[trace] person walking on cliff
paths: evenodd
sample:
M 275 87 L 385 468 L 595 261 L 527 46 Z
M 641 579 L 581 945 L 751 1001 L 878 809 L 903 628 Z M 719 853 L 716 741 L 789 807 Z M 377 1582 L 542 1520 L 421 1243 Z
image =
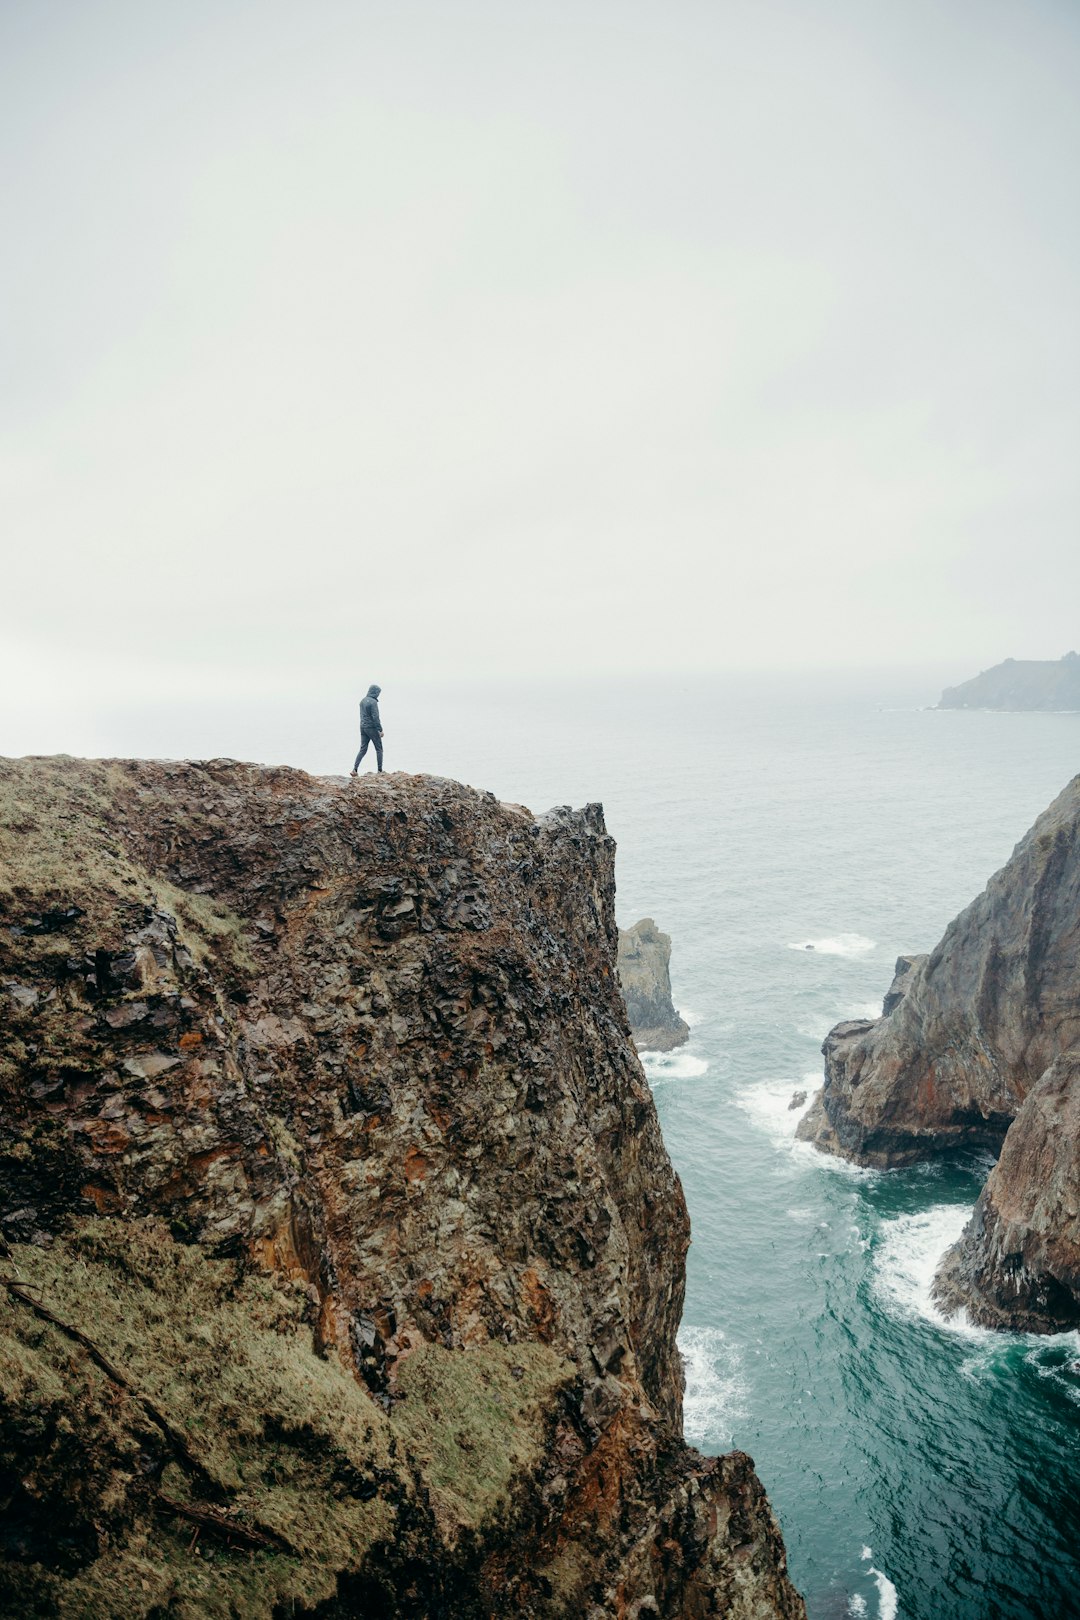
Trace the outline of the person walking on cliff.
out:
M 361 736 L 361 746 L 356 758 L 350 776 L 357 776 L 359 767 L 370 745 L 374 746 L 378 772 L 383 772 L 383 758 L 382 731 L 378 700 L 381 693 L 381 687 L 373 683 L 360 704 Z

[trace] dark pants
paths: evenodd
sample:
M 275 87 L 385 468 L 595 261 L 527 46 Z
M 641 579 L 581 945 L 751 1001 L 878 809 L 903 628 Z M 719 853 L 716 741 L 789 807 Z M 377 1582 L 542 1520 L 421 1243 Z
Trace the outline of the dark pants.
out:
M 355 759 L 353 770 L 357 771 L 370 745 L 374 747 L 379 772 L 383 771 L 383 749 L 381 737 L 362 729 L 361 738 L 361 747 Z

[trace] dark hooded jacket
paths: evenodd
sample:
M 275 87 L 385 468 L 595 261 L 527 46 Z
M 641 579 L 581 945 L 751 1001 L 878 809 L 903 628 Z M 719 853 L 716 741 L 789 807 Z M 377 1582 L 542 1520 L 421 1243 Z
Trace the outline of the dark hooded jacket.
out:
M 381 687 L 374 684 L 369 687 L 367 694 L 360 702 L 361 731 L 374 737 L 379 735 L 382 729 L 378 703 L 378 698 L 381 692 Z

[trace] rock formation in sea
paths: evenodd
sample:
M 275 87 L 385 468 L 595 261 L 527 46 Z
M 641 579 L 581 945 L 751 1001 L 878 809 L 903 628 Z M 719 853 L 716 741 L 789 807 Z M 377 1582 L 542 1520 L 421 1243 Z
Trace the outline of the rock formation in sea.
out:
M 800 1619 L 777 1525 L 747 1456 L 701 1457 L 681 1440 L 682 1368 L 676 1345 L 689 1232 L 685 1206 L 630 1039 L 615 970 L 614 849 L 598 806 L 540 817 L 442 779 L 392 775 L 353 783 L 243 765 L 41 760 L 0 764 L 0 1614 L 69 1617 L 480 1617 Z
M 1006 1136 L 1000 1155 L 960 1241 L 947 1252 L 934 1283 L 934 1295 L 948 1314 L 961 1307 L 979 1324 L 1028 1332 L 1052 1332 L 1080 1326 L 1080 1050 L 1056 1059 L 1031 1090 Z
M 652 918 L 643 918 L 629 928 L 618 932 L 618 972 L 634 1042 L 639 1051 L 667 1051 L 686 1042 L 689 1036 L 688 1026 L 673 1006 L 670 975 L 671 938 L 658 929 Z
M 1055 661 L 1008 659 L 960 685 L 944 690 L 938 707 L 944 709 L 984 709 L 1026 711 L 1080 710 L 1080 654 L 1074 651 Z
M 950 1309 L 962 1304 L 981 1323 L 1042 1331 L 1080 1323 L 1080 976 L 1080 776 L 1047 809 L 980 896 L 950 924 L 937 948 L 927 956 L 901 958 L 881 1019 L 840 1024 L 825 1038 L 825 1085 L 798 1131 L 821 1148 L 870 1166 L 899 1166 L 953 1148 L 979 1148 L 1000 1152 L 971 1222 L 939 1273 L 938 1296 Z

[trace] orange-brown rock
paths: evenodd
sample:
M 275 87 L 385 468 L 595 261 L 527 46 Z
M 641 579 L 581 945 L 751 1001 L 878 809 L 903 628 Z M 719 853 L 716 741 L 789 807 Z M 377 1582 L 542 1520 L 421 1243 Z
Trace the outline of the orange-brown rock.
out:
M 748 1458 L 702 1459 L 681 1441 L 682 1372 L 675 1341 L 683 1294 L 687 1214 L 632 1045 L 615 973 L 614 849 L 597 806 L 540 817 L 442 779 L 392 776 L 348 782 L 219 761 L 201 764 L 49 761 L 0 762 L 0 1219 L 11 1256 L 0 1312 L 0 1612 L 75 1615 L 553 1616 L 801 1617 L 777 1529 Z

